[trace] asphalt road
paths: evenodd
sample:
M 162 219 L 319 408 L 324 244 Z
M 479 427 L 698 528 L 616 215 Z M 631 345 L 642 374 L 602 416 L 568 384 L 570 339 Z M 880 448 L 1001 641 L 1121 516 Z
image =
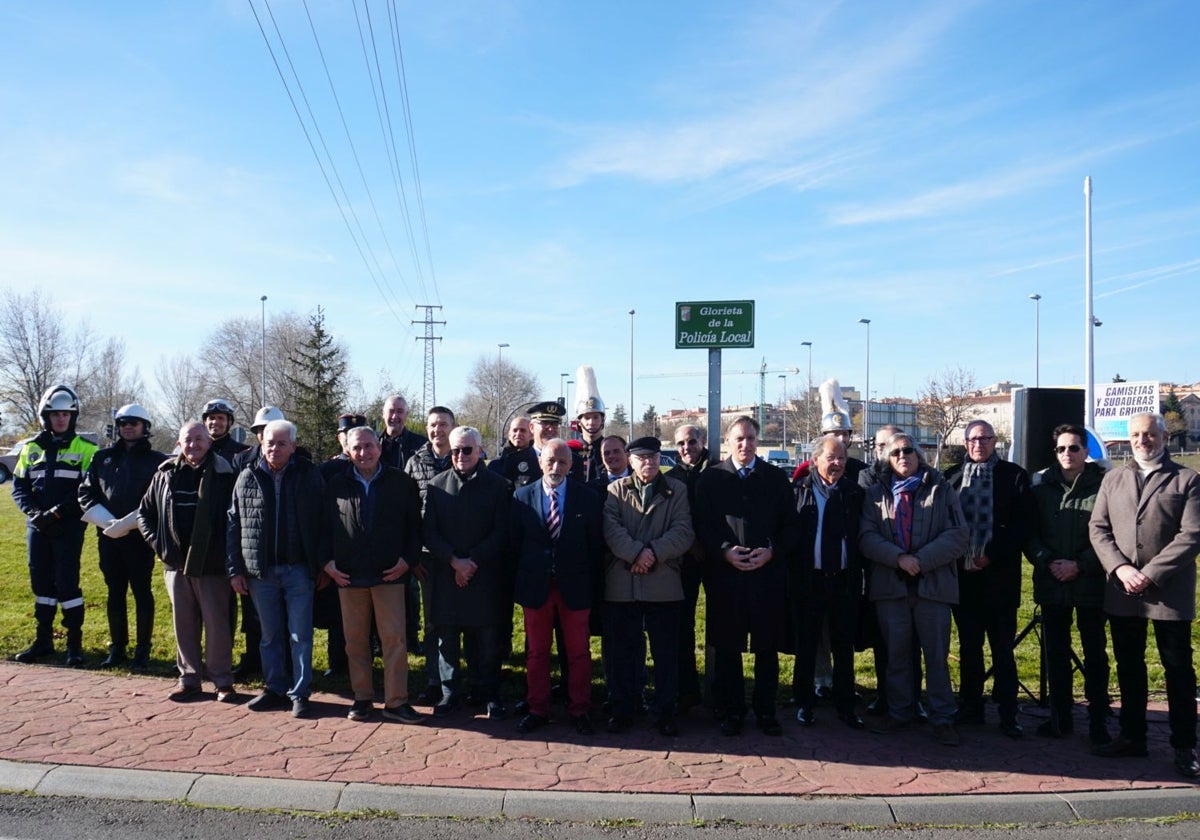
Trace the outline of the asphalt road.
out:
M 852 827 L 764 827 L 726 824 L 684 825 L 605 825 L 517 820 L 463 820 L 400 818 L 382 815 L 317 815 L 203 808 L 167 803 L 127 802 L 118 800 L 0 794 L 0 840 L 60 840 L 65 837 L 85 837 L 91 840 L 188 840 L 192 838 L 252 838 L 259 840 L 320 840 L 325 837 L 340 840 L 407 840 L 473 840 L 485 835 L 491 840 L 528 840 L 569 836 L 574 840 L 743 840 L 768 837 L 845 838 Z M 1098 824 L 980 828 L 879 828 L 889 838 L 933 838 L 937 840 L 1013 840 L 1014 836 L 1027 840 L 1193 840 L 1200 832 L 1200 817 L 1193 821 L 1120 821 Z

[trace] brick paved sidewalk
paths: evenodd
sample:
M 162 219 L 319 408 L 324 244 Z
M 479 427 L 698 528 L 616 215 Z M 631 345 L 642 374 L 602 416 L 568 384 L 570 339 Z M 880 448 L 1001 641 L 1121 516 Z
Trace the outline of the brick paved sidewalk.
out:
M 564 719 L 529 737 L 516 734 L 514 719 L 492 722 L 462 713 L 448 720 L 414 727 L 380 720 L 357 724 L 346 719 L 347 698 L 315 693 L 313 720 L 295 720 L 286 712 L 253 713 L 242 706 L 218 704 L 211 693 L 194 703 L 178 704 L 165 700 L 170 681 L 0 662 L 0 758 L 26 762 L 188 772 L 301 780 L 459 787 L 500 790 L 852 796 L 987 793 L 1054 793 L 1192 787 L 1172 771 L 1163 707 L 1151 708 L 1150 758 L 1114 760 L 1092 758 L 1083 735 L 1052 742 L 1031 734 L 1040 719 L 1036 708 L 1022 714 L 1027 736 L 1019 742 L 1004 738 L 995 726 L 962 728 L 963 745 L 954 749 L 935 745 L 923 727 L 887 737 L 848 730 L 829 709 L 818 709 L 817 725 L 805 730 L 785 715 L 783 738 L 762 737 L 750 726 L 741 738 L 723 738 L 706 712 L 681 717 L 682 737 L 666 740 L 646 726 L 618 735 L 578 736 Z M 1081 713 L 1077 728 L 1087 729 Z

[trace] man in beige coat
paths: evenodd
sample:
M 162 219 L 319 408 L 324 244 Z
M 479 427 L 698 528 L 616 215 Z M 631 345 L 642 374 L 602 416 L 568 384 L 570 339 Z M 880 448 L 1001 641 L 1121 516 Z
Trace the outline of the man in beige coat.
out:
M 1191 623 L 1195 617 L 1196 557 L 1200 549 L 1200 474 L 1172 461 L 1165 451 L 1166 434 L 1164 418 L 1154 413 L 1131 417 L 1128 428 L 1134 461 L 1105 475 L 1090 521 L 1090 539 L 1108 576 L 1104 608 L 1109 617 L 1121 698 L 1120 737 L 1093 750 L 1095 754 L 1108 757 L 1147 756 L 1146 738 L 1147 676 L 1145 653 L 1148 620 L 1154 623 L 1154 633 L 1166 680 L 1171 745 L 1175 749 L 1174 768 L 1187 778 L 1200 777 L 1196 751 L 1197 738 L 1196 677 L 1192 658 Z
M 654 665 L 654 714 L 659 734 L 670 737 L 679 734 L 674 719 L 678 688 L 678 622 L 684 596 L 680 563 L 694 541 L 686 485 L 660 472 L 660 440 L 643 436 L 628 445 L 632 475 L 610 483 L 604 509 L 604 534 L 609 553 L 605 567 L 604 631 L 611 657 L 610 691 L 613 709 L 607 728 L 611 733 L 625 730 L 632 723 L 638 671 L 645 667 L 643 629 L 648 634 Z

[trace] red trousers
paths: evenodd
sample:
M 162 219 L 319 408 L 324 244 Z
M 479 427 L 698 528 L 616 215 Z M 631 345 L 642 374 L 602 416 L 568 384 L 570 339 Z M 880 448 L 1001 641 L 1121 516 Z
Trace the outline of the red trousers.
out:
M 556 583 L 552 582 L 546 602 L 539 608 L 523 607 L 527 658 L 527 700 L 532 713 L 544 717 L 549 717 L 551 695 L 551 648 L 556 615 L 562 628 L 568 674 L 569 714 L 574 717 L 587 713 L 590 706 L 591 672 L 589 620 L 590 609 L 572 610 L 566 607 Z

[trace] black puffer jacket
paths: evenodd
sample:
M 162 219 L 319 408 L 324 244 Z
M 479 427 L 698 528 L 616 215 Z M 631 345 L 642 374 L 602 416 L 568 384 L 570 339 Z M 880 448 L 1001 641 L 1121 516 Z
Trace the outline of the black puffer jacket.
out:
M 246 468 L 238 474 L 228 515 L 228 555 L 227 570 L 230 577 L 247 576 L 262 578 L 266 568 L 282 560 L 293 565 L 304 565 L 314 579 L 322 563 L 321 528 L 321 508 L 324 483 L 319 470 L 309 461 L 293 457 L 284 474 L 282 484 L 285 526 L 277 536 L 274 527 L 276 504 L 274 481 L 261 467 Z

